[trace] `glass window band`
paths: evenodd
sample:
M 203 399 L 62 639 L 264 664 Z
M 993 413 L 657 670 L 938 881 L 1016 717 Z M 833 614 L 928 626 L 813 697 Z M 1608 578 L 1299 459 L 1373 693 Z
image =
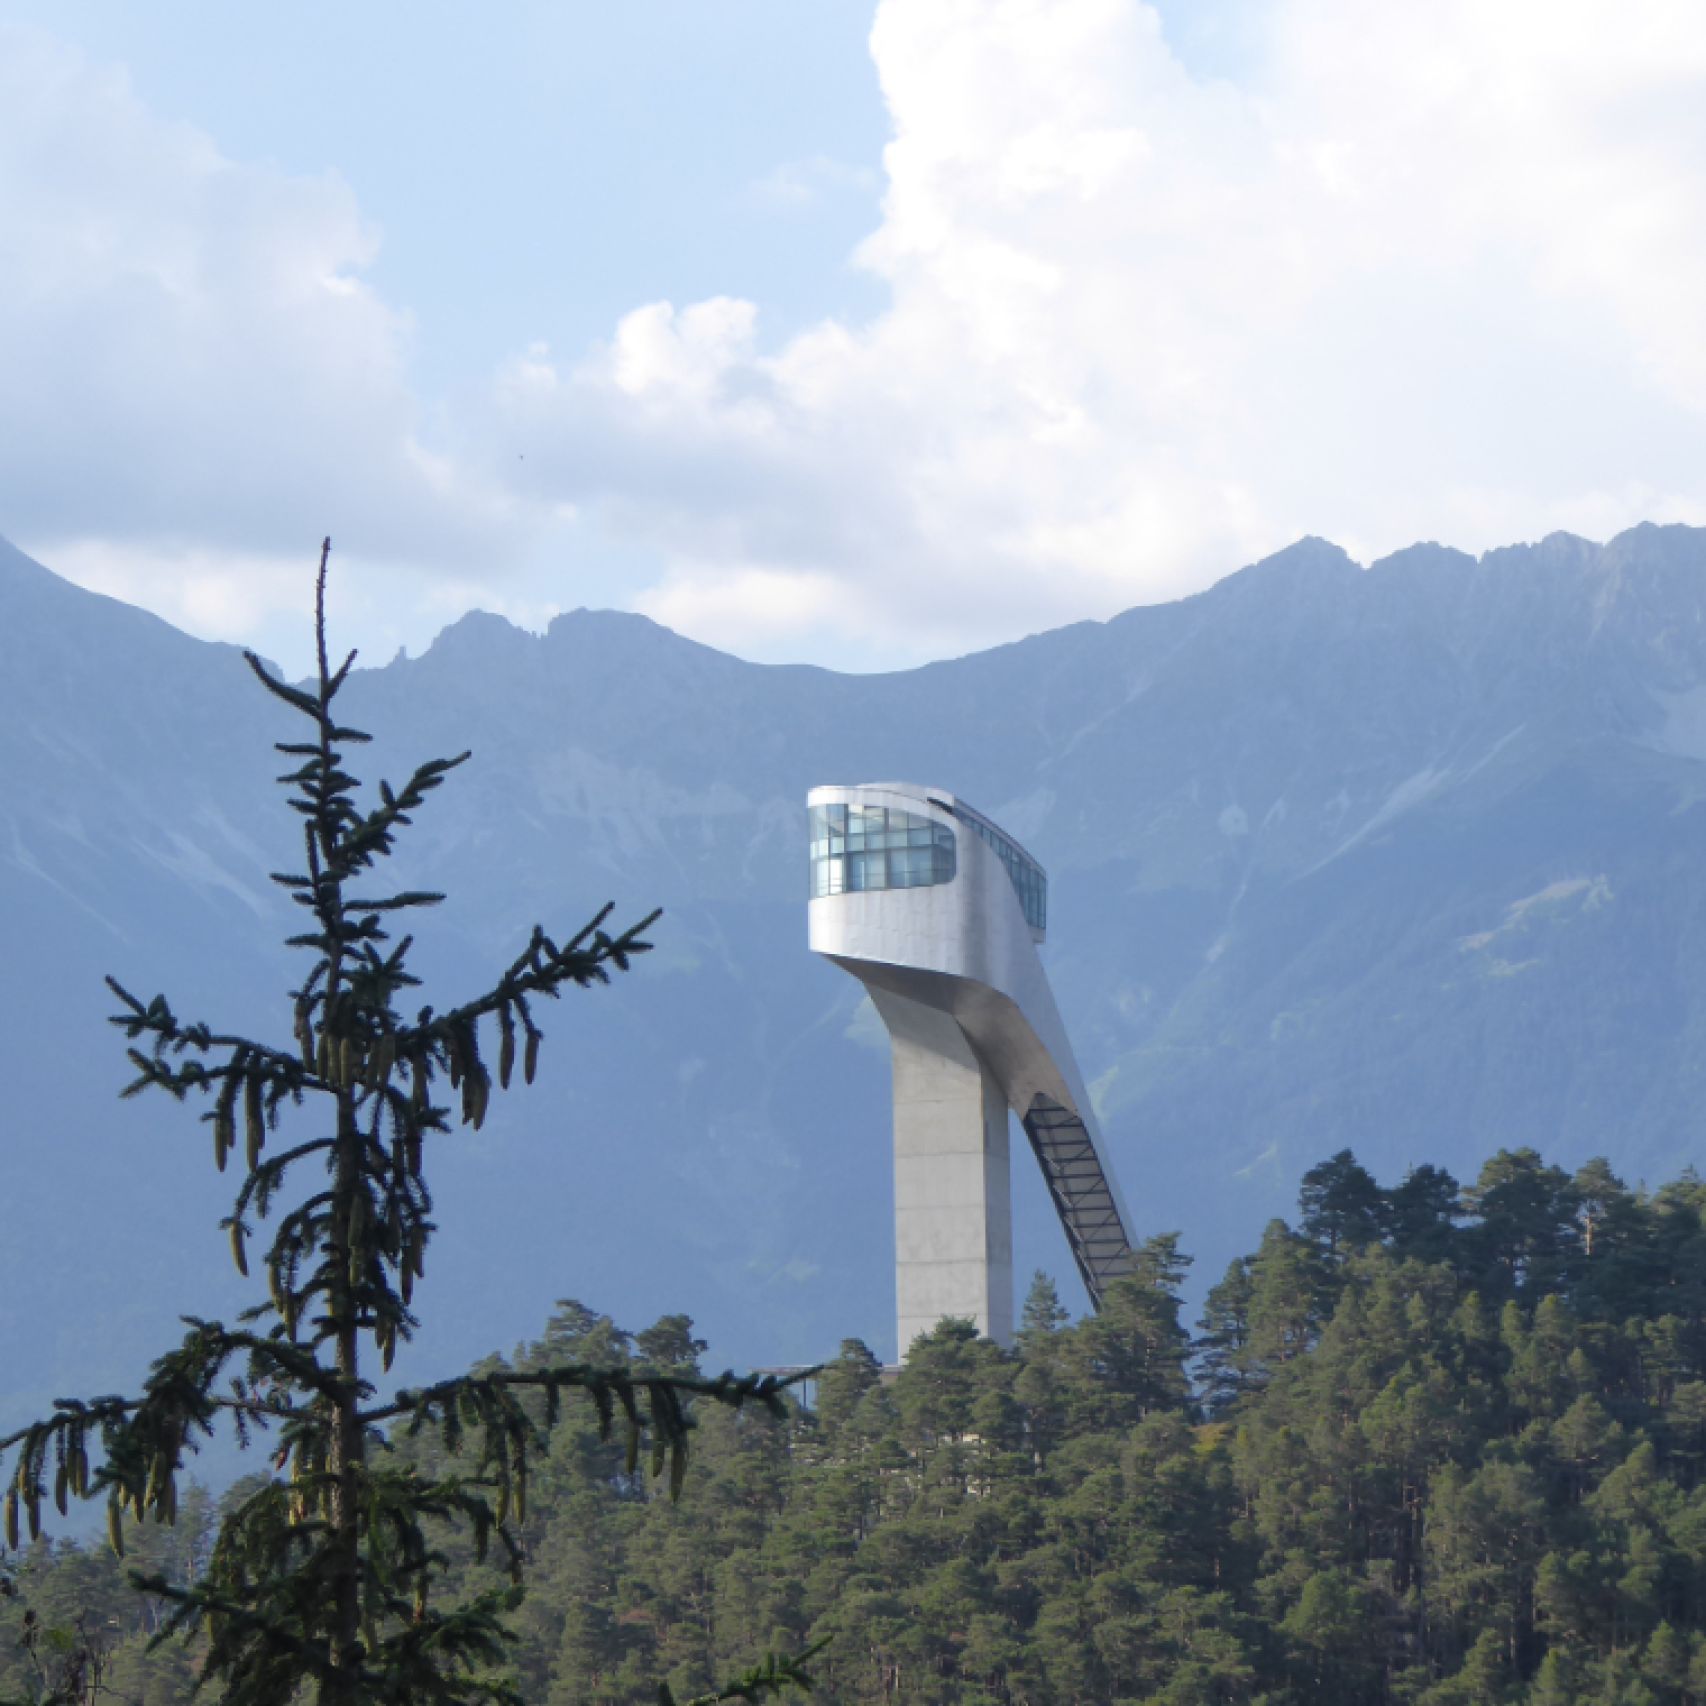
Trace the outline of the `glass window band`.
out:
M 970 828 L 993 849 L 1004 865 L 1020 902 L 1023 913 L 1029 925 L 1039 932 L 1046 932 L 1047 902 L 1047 881 L 1043 870 L 1009 838 L 978 815 L 951 807 L 956 817 Z
M 953 881 L 957 865 L 954 830 L 936 820 L 895 808 L 852 803 L 810 807 L 810 892 L 813 899 L 833 894 L 931 886 Z M 1028 924 L 1040 933 L 1046 931 L 1047 881 L 1043 869 L 1004 834 L 972 812 L 950 807 L 954 815 L 992 848 L 1006 869 Z
M 953 880 L 958 866 L 953 828 L 920 815 L 882 806 L 842 805 L 810 807 L 810 891 L 812 898 L 841 893 L 933 886 Z

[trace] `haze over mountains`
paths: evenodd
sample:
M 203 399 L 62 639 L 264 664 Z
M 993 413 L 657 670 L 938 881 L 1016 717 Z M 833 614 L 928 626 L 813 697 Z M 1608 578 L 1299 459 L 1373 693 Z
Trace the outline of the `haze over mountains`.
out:
M 1362 570 L 1330 544 L 1309 539 L 1192 597 L 901 674 L 871 677 L 741 663 L 630 615 L 576 611 L 537 636 L 473 613 L 423 654 L 353 678 L 348 715 L 377 734 L 362 773 L 396 777 L 417 759 L 474 748 L 405 843 L 397 877 L 451 895 L 422 931 L 423 998 L 445 1005 L 515 954 L 536 918 L 561 935 L 609 898 L 624 922 L 662 904 L 656 952 L 625 980 L 552 1009 L 539 1083 L 495 1102 L 485 1130 L 444 1140 L 434 1174 L 441 1227 L 419 1301 L 429 1326 L 399 1373 L 443 1371 L 537 1331 L 553 1299 L 575 1295 L 637 1326 L 672 1308 L 694 1313 L 720 1361 L 810 1361 L 852 1334 L 893 1355 L 886 1049 L 855 984 L 805 951 L 804 792 L 816 781 L 904 778 L 949 787 L 1014 831 L 1050 870 L 1047 962 L 1140 1232 L 1180 1229 L 1205 1282 L 1292 1202 L 1303 1169 L 1348 1145 L 1388 1183 L 1424 1159 L 1470 1177 L 1492 1149 L 1529 1142 L 1566 1164 L 1603 1151 L 1631 1179 L 1668 1176 L 1699 1156 L 1706 1031 L 1706 530 L 1643 526 L 1600 547 L 1564 534 L 1481 558 L 1421 545 Z M 181 1311 L 232 1312 L 246 1300 L 215 1224 L 230 1199 L 194 1110 L 113 1099 L 126 1074 L 101 975 L 221 1022 L 286 1035 L 289 908 L 265 875 L 297 861 L 269 742 L 295 733 L 234 652 L 70 585 L 0 544 L 0 648 L 9 690 L 1 851 L 5 1224 L 0 1246 L 1 1423 L 61 1394 L 131 1386 Z M 1047 1266 L 1077 1303 L 1067 1250 L 1018 1145 L 1019 1267 Z

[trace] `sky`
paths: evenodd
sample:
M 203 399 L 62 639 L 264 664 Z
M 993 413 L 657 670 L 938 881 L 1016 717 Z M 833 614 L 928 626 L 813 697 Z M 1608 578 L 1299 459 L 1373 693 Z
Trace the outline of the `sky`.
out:
M 0 534 L 78 582 L 305 669 L 307 592 L 320 535 L 335 538 L 334 636 L 379 663 L 478 606 L 534 628 L 579 605 L 626 607 L 747 658 L 893 669 L 1191 592 L 1307 533 L 1333 538 L 1363 562 L 1422 538 L 1476 551 L 1565 529 L 1601 539 L 1640 520 L 1706 522 L 1706 9 L 1693 0 L 1190 0 L 641 0 L 620 8 L 563 0 L 339 0 L 265 9 L 191 0 L 0 0 Z

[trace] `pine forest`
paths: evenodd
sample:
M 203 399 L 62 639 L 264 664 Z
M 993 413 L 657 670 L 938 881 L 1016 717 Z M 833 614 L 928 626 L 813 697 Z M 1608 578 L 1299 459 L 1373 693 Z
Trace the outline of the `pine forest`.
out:
M 1689 1174 L 1653 1192 L 1628 1189 L 1602 1162 L 1568 1173 L 1524 1149 L 1493 1157 L 1470 1188 L 1427 1166 L 1383 1190 L 1347 1151 L 1306 1175 L 1294 1225 L 1278 1221 L 1212 1290 L 1197 1337 L 1183 1324 L 1179 1288 L 1189 1260 L 1173 1235 L 1151 1239 L 1099 1314 L 1072 1324 L 1045 1275 L 1034 1281 L 1011 1352 L 946 1321 L 891 1375 L 851 1340 L 784 1420 L 707 1405 L 695 1419 L 690 1470 L 678 1501 L 602 1433 L 590 1401 L 567 1402 L 538 1463 L 520 1542 L 526 1566 L 507 1678 L 527 1701 L 636 1703 L 710 1687 L 765 1647 L 796 1652 L 817 1641 L 815 1697 L 834 1702 L 1377 1706 L 1381 1703 L 1670 1706 L 1706 1701 L 1706 1183 Z M 26 1550 L 0 1611 L 0 1697 L 28 1697 L 59 1648 L 97 1651 L 112 1697 L 159 1706 L 190 1698 L 199 1653 L 174 1639 L 149 1647 L 166 1605 L 132 1590 L 108 1547 L 42 1539 Z M 562 1302 L 538 1339 L 487 1370 L 585 1363 L 691 1375 L 703 1350 L 686 1315 L 631 1333 L 588 1306 Z M 193 1582 L 219 1520 L 219 1500 L 189 1492 L 175 1527 L 130 1524 L 130 1562 L 180 1584 Z M 447 1530 L 452 1593 L 473 1599 L 505 1579 Z M 443 1440 L 428 1430 L 392 1439 L 400 1462 L 436 1474 L 448 1464 Z

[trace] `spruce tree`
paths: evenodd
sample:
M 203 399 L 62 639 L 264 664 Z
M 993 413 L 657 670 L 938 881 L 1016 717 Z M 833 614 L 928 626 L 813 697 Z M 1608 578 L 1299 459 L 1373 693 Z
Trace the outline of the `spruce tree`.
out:
M 172 1629 L 205 1633 L 204 1675 L 230 1706 L 287 1706 L 307 1689 L 325 1705 L 519 1700 L 500 1672 L 515 1585 L 448 1606 L 432 1597 L 446 1560 L 435 1539 L 445 1524 L 467 1524 L 481 1553 L 493 1542 L 514 1565 L 511 1523 L 525 1514 L 530 1457 L 567 1391 L 589 1394 L 604 1428 L 625 1435 L 630 1473 L 645 1446 L 652 1471 L 681 1486 L 693 1397 L 782 1411 L 785 1380 L 684 1373 L 660 1355 L 648 1370 L 574 1362 L 482 1372 L 384 1396 L 377 1384 L 417 1325 L 413 1304 L 433 1229 L 427 1153 L 459 1125 L 479 1129 L 495 1089 L 533 1080 L 541 1038 L 539 1003 L 607 982 L 649 947 L 644 935 L 658 913 L 613 934 L 607 907 L 562 943 L 536 926 L 519 956 L 480 994 L 406 1017 L 411 938 L 389 927 L 443 897 L 371 887 L 399 832 L 468 754 L 423 763 L 404 784 L 363 802 L 345 754 L 369 736 L 340 722 L 335 704 L 356 656 L 330 666 L 324 617 L 329 539 L 321 548 L 315 607 L 317 676 L 307 689 L 287 684 L 246 653 L 260 685 L 307 725 L 302 738 L 280 742 L 291 805 L 304 821 L 301 865 L 273 877 L 303 911 L 302 930 L 288 939 L 309 961 L 292 999 L 287 1040 L 261 1041 L 180 1016 L 163 994 L 143 1001 L 109 978 L 136 1075 L 125 1091 L 203 1102 L 217 1168 L 239 1157 L 236 1199 L 223 1224 L 238 1271 L 249 1274 L 253 1239 L 268 1295 L 231 1325 L 189 1317 L 183 1342 L 156 1360 L 139 1396 L 59 1401 L 52 1416 L 0 1441 L 12 1460 L 3 1511 L 7 1546 L 40 1532 L 43 1504 L 104 1498 L 113 1546 L 122 1551 L 125 1514 L 174 1521 L 187 1457 L 221 1422 L 265 1443 L 274 1471 L 227 1515 L 206 1568 L 191 1585 L 138 1576 L 137 1584 L 173 1603 Z M 435 1476 L 395 1460 L 390 1434 L 436 1428 L 458 1472 Z M 774 1661 L 731 1686 L 748 1699 L 804 1676 L 795 1661 Z
M 1022 1306 L 1018 1343 L 1022 1345 L 1059 1332 L 1071 1319 L 1069 1311 L 1061 1304 L 1057 1287 L 1051 1276 L 1039 1269 L 1035 1271 Z

